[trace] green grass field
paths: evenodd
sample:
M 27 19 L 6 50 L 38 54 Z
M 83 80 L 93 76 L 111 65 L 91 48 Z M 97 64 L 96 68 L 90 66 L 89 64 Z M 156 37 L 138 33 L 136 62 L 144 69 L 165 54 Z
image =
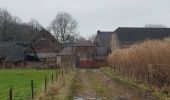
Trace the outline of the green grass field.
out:
M 56 70 L 28 70 L 14 69 L 10 69 L 8 70 L 0 70 L 0 100 L 8 100 L 9 96 L 9 88 L 13 87 L 13 99 L 16 100 L 26 100 L 30 98 L 31 94 L 31 80 L 34 80 L 34 90 L 35 94 L 39 92 L 42 88 L 44 85 L 44 80 L 46 75 L 48 78 L 48 83 L 50 79 L 51 81 L 51 76 L 52 74 L 56 75 Z

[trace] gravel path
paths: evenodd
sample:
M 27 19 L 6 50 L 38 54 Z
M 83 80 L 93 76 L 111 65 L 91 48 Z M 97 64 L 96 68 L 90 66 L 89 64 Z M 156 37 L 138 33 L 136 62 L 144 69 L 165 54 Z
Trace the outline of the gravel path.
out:
M 77 82 L 76 86 L 77 88 L 76 89 L 76 93 L 75 100 L 96 100 L 96 93 L 94 89 L 93 90 L 92 85 L 93 83 L 89 80 L 89 76 L 87 70 L 79 70 L 79 72 L 76 82 Z
M 109 77 L 107 76 L 97 69 L 80 69 L 79 72 L 76 83 L 76 90 L 75 99 L 73 100 L 147 100 L 147 99 L 142 97 L 138 95 L 134 92 L 128 88 L 115 82 Z

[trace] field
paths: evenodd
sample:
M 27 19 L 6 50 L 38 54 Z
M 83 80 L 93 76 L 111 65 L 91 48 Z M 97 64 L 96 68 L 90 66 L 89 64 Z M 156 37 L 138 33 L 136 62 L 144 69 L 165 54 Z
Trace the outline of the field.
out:
M 34 80 L 34 92 L 36 93 L 41 90 L 44 83 L 45 76 L 49 77 L 48 78 L 48 82 L 51 78 L 51 75 L 54 74 L 55 76 L 56 72 L 55 70 L 26 70 L 14 69 L 6 70 L 2 69 L 4 70 L 0 70 L 0 100 L 7 100 L 9 97 L 9 89 L 12 88 L 13 88 L 13 99 L 16 100 L 26 100 L 30 98 L 31 94 L 31 80 Z

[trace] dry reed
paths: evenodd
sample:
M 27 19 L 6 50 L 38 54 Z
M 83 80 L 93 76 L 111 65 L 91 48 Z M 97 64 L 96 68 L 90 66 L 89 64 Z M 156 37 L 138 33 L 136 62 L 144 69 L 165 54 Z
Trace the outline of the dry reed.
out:
M 154 87 L 162 90 L 167 93 L 170 92 L 170 49 L 170 39 L 168 38 L 167 38 L 163 40 L 148 40 L 142 43 L 133 45 L 129 48 L 123 49 L 118 49 L 113 52 L 108 58 L 108 60 L 112 67 L 115 71 L 116 72 L 122 75 L 127 76 L 131 78 L 135 79 L 142 82 L 143 83 L 147 83 Z

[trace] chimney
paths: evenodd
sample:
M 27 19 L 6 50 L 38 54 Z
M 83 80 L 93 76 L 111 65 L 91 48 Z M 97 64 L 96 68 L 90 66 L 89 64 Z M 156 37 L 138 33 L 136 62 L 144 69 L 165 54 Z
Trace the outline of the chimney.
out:
M 101 33 L 100 32 L 100 30 L 97 30 L 97 34 Z

